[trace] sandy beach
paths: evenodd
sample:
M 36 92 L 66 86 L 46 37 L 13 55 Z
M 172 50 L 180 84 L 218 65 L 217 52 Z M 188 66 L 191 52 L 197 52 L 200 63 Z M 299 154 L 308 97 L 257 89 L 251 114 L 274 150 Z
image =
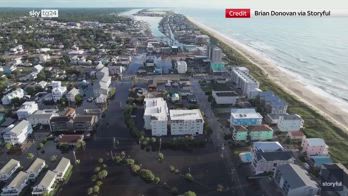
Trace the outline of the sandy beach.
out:
M 348 132 L 348 103 L 342 100 L 321 94 L 310 86 L 306 84 L 293 74 L 286 70 L 278 66 L 273 62 L 261 54 L 254 50 L 229 37 L 228 37 L 213 29 L 193 19 L 188 17 L 189 20 L 200 28 L 206 31 L 217 39 L 223 42 L 238 52 L 252 63 L 257 66 L 265 72 L 268 76 L 268 77 L 285 91 L 295 97 L 309 106 L 329 120 L 338 127 Z

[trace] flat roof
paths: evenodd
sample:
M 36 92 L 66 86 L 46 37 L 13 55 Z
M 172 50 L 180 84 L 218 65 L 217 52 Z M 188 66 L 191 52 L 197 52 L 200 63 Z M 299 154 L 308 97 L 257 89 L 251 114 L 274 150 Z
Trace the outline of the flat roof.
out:
M 321 138 L 306 138 L 307 142 L 308 142 L 309 146 L 324 146 L 326 145 L 325 141 Z
M 62 158 L 58 164 L 54 171 L 57 172 L 63 172 L 67 166 L 68 165 L 70 164 L 70 160 L 64 157 L 62 157 Z
M 20 135 L 22 133 L 23 129 L 24 129 L 28 126 L 30 126 L 30 125 L 29 121 L 25 120 L 23 120 L 20 122 L 11 129 L 10 132 L 15 133 L 13 134 Z
M 16 175 L 16 176 L 10 183 L 8 186 L 9 187 L 13 187 L 17 189 L 26 181 L 28 180 L 29 176 L 29 174 L 25 172 L 21 171 Z
M 0 173 L 1 174 L 7 174 L 12 170 L 18 165 L 19 161 L 15 160 L 16 159 L 12 159 L 10 160 L 1 168 Z
M 46 163 L 45 162 L 43 159 L 37 158 L 35 160 L 27 170 L 26 172 L 29 173 L 35 173 L 39 171 L 41 166 Z
M 173 109 L 174 110 L 170 110 L 170 120 L 194 120 L 203 119 L 203 117 L 201 111 L 198 109 L 187 110 Z
M 263 118 L 261 114 L 256 112 L 257 111 L 253 108 L 232 108 L 231 111 L 231 116 L 233 116 L 235 118 Z
M 272 141 L 268 142 L 254 142 L 253 144 L 253 148 L 257 150 L 260 150 L 264 152 L 280 151 L 284 151 L 284 149 L 281 144 L 277 141 Z
M 36 187 L 40 188 L 42 187 L 47 188 L 51 185 L 52 181 L 55 181 L 56 177 L 56 173 L 50 170 L 48 170 L 45 175 L 37 186 L 34 187 L 35 190 Z

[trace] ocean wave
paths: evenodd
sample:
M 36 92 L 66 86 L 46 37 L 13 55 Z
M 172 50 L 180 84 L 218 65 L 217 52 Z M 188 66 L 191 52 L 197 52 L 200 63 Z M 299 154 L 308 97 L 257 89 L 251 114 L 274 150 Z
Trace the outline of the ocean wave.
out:
M 326 59 L 324 59 L 314 56 L 310 56 L 310 58 L 321 61 L 328 64 L 332 65 L 336 65 L 336 64 Z

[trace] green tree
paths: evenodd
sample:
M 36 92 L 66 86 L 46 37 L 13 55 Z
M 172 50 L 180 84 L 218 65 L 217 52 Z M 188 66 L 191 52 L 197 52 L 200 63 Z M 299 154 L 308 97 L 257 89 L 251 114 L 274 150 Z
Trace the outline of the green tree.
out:
M 96 184 L 93 188 L 93 192 L 95 193 L 99 193 L 100 189 L 101 188 L 97 185 Z
M 159 177 L 155 177 L 154 179 L 154 183 L 157 184 L 159 184 L 160 180 L 160 178 Z
M 98 161 L 101 165 L 104 161 L 103 158 L 99 158 Z
M 32 160 L 34 158 L 34 154 L 32 153 L 28 153 L 27 155 L 27 159 Z
M 164 154 L 160 152 L 159 154 L 158 152 L 158 159 L 160 162 L 164 160 Z
M 102 169 L 100 167 L 96 167 L 94 170 L 95 173 L 97 173 Z
M 196 193 L 192 191 L 188 191 L 184 193 L 184 196 L 196 196 Z
M 145 169 L 141 169 L 140 171 L 140 175 L 144 181 L 149 182 L 153 182 L 155 178 L 155 177 L 151 170 Z
M 189 173 L 186 173 L 185 175 L 185 179 L 189 181 L 193 181 L 194 180 L 193 176 Z
M 139 172 L 141 168 L 140 165 L 134 164 L 130 166 L 132 167 L 131 168 L 132 172 L 137 173 Z
M 89 189 L 88 187 L 87 193 L 88 195 L 92 195 L 93 193 L 93 188 L 91 186 Z
M 98 173 L 98 177 L 99 179 L 103 179 L 107 177 L 108 173 L 105 169 L 99 172 Z
M 83 97 L 79 94 L 75 96 L 75 102 L 77 106 L 78 104 L 78 106 L 82 104 L 83 102 Z
M 8 143 L 7 144 L 6 142 L 5 147 L 7 150 L 11 150 L 12 146 L 13 148 L 12 144 Z

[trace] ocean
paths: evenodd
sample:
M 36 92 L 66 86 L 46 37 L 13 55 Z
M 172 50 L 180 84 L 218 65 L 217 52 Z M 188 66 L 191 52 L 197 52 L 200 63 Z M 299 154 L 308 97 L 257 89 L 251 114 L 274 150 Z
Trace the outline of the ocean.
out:
M 327 97 L 334 102 L 340 102 L 344 110 L 348 110 L 348 17 L 286 17 L 256 17 L 248 19 L 226 19 L 224 9 L 175 9 L 174 11 L 185 15 L 191 17 L 196 20 L 243 44 L 256 51 L 266 58 L 271 60 L 283 70 L 294 76 L 315 92 Z M 153 19 L 149 21 L 151 28 L 155 31 L 158 25 Z M 160 37 L 160 33 L 156 32 L 153 34 Z

